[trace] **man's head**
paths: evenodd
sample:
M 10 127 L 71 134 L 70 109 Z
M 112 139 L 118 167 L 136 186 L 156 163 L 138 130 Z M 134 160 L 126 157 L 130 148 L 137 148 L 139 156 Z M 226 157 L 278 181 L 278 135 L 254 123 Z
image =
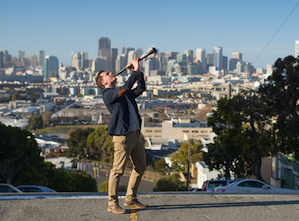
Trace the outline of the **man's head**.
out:
M 103 90 L 107 87 L 115 87 L 117 79 L 113 76 L 112 72 L 108 73 L 110 72 L 106 72 L 102 70 L 98 72 L 96 79 L 96 83 L 99 88 Z

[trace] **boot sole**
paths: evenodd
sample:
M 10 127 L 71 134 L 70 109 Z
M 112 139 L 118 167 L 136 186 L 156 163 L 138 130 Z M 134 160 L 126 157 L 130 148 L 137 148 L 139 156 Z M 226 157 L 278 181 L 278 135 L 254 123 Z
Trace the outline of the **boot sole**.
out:
M 110 209 L 108 209 L 106 210 L 115 214 L 125 214 L 127 212 L 123 211 L 125 212 L 117 212 Z

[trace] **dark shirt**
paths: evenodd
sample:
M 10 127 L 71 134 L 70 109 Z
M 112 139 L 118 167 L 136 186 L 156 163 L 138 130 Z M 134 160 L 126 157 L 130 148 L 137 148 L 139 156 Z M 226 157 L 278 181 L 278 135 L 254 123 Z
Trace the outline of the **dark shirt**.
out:
M 124 95 L 126 95 L 132 103 L 135 109 L 139 122 L 141 129 L 141 118 L 139 114 L 137 104 L 135 98 L 139 96 L 142 92 L 146 90 L 144 78 L 142 73 L 134 71 L 128 79 L 123 86 L 114 88 L 105 88 L 103 91 L 102 96 L 105 104 L 111 115 L 110 121 L 107 132 L 110 135 L 125 135 L 129 132 L 130 128 L 130 117 L 128 105 L 127 101 Z M 133 89 L 132 88 L 135 82 L 137 82 L 137 87 Z

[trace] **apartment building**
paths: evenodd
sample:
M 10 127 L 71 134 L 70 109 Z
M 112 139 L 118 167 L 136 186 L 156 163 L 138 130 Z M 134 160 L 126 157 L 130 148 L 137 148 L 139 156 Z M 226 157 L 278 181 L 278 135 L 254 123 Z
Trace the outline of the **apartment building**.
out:
M 184 134 L 186 134 L 189 138 L 200 139 L 202 138 L 200 137 L 210 137 L 211 131 L 212 133 L 212 128 L 208 126 L 206 122 L 200 121 L 192 121 L 189 119 L 170 119 L 172 120 L 165 121 L 161 124 L 145 124 L 143 123 L 141 131 L 145 138 L 164 138 L 169 139 L 174 138 L 178 140 L 184 140 Z

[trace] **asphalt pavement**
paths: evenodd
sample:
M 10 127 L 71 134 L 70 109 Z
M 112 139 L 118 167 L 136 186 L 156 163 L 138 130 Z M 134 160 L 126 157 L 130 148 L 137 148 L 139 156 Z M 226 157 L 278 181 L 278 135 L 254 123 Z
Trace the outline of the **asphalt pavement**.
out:
M 234 221 L 243 220 L 241 221 L 261 220 L 266 221 L 281 220 L 286 221 L 299 220 L 299 194 L 239 194 L 192 192 L 150 192 L 146 193 L 139 193 L 138 198 L 142 203 L 150 204 L 147 209 L 139 209 L 122 206 L 125 200 L 124 193 L 120 193 L 120 205 L 126 210 L 126 214 L 114 214 L 107 211 L 107 193 L 40 193 L 32 194 L 28 193 L 16 194 L 0 194 L 0 220 L 7 221 L 33 221 L 37 220 L 48 221 L 58 220 L 69 221 L 82 221 L 107 220 L 111 221 L 118 220 L 163 221 L 171 221 L 176 220 L 185 221 Z

